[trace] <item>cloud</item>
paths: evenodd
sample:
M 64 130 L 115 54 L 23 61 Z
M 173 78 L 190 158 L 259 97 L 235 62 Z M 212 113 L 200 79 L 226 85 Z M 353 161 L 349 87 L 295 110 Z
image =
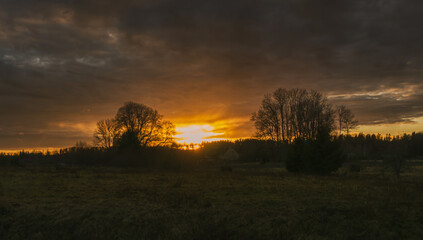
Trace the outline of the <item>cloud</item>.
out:
M 74 144 L 76 138 L 89 140 L 92 134 L 88 128 L 69 128 L 69 132 L 63 132 L 56 123 L 81 124 L 94 127 L 95 121 L 112 116 L 123 102 L 133 100 L 150 105 L 176 123 L 226 123 L 221 132 L 225 132 L 225 137 L 244 137 L 253 135 L 252 128 L 248 120 L 251 113 L 257 109 L 263 95 L 279 87 L 313 88 L 326 93 L 334 104 L 345 104 L 351 107 L 362 124 L 374 124 L 408 122 L 423 115 L 422 83 L 423 35 L 421 29 L 423 2 L 416 0 L 405 1 L 395 0 L 322 0 L 246 1 L 224 0 L 209 1 L 187 0 L 104 1 L 94 0 L 50 0 L 26 1 L 20 0 L 0 2 L 0 124 L 0 148 L 15 146 L 63 146 Z

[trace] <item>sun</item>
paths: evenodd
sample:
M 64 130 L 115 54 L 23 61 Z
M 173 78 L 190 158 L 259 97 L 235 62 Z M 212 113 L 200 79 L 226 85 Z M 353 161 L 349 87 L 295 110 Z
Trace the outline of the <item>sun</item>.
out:
M 216 129 L 212 126 L 208 124 L 197 124 L 193 125 L 183 125 L 175 128 L 178 134 L 174 136 L 178 139 L 176 141 L 181 144 L 199 144 L 205 141 L 215 141 L 224 140 L 224 138 L 219 138 L 218 136 L 224 134 L 222 133 L 217 133 L 213 131 Z

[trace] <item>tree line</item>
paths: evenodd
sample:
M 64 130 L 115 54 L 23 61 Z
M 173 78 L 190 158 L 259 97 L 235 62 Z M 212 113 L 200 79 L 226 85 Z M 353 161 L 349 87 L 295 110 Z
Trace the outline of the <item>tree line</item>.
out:
M 37 158 L 42 159 L 66 159 L 71 162 L 98 164 L 152 166 L 156 164 L 163 166 L 179 166 L 183 163 L 187 165 L 207 159 L 220 160 L 229 149 L 234 149 L 239 157 L 238 161 L 247 162 L 260 162 L 265 163 L 270 161 L 284 163 L 288 171 L 318 174 L 328 174 L 338 169 L 346 161 L 351 161 L 367 159 L 394 159 L 394 164 L 399 163 L 395 159 L 401 159 L 422 156 L 423 134 L 417 133 L 397 137 L 374 135 L 351 135 L 351 130 L 355 128 L 358 123 L 350 109 L 345 106 L 332 106 L 324 95 L 314 90 L 296 89 L 279 89 L 265 95 L 257 111 L 252 113 L 251 120 L 256 129 L 255 138 L 232 141 L 223 141 L 208 143 L 203 143 L 200 149 L 196 151 L 184 151 L 175 142 L 175 127 L 173 123 L 167 120 L 156 110 L 143 104 L 132 102 L 127 102 L 117 110 L 115 116 L 98 122 L 93 136 L 95 147 L 90 147 L 86 144 L 78 143 L 75 147 L 63 149 L 56 153 L 40 154 L 29 154 L 22 152 L 13 157 L 17 159 Z M 9 157 L 1 154 L 1 158 Z
M 332 140 L 337 143 L 346 156 L 346 162 L 351 163 L 362 161 L 373 161 L 382 160 L 393 156 L 397 156 L 412 159 L 417 159 L 423 156 L 423 133 L 414 133 L 395 136 L 388 135 L 374 134 L 334 135 Z M 234 141 L 220 141 L 203 143 L 200 149 L 206 157 L 217 158 L 225 153 L 227 149 L 231 148 L 239 153 L 239 161 L 244 162 L 286 162 L 289 155 L 288 153 L 294 144 L 284 143 L 278 145 L 275 141 L 251 138 L 252 139 L 241 139 Z

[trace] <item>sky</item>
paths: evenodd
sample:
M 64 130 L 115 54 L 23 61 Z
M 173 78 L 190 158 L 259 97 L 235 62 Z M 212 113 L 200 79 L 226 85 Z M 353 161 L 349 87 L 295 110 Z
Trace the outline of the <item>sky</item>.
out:
M 73 146 L 78 140 L 91 141 L 96 121 L 114 116 L 118 108 L 128 101 L 135 101 L 157 109 L 165 118 L 174 122 L 179 132 L 201 130 L 210 138 L 225 139 L 249 137 L 254 135 L 254 128 L 249 120 L 252 112 L 257 110 L 264 95 L 278 88 L 298 88 L 315 89 L 325 94 L 333 105 L 344 104 L 352 110 L 360 124 L 358 131 L 369 133 L 398 133 L 423 131 L 423 32 L 421 28 L 423 21 L 423 0 L 244 0 L 240 1 L 230 0 L 166 0 L 115 1 L 99 0 L 0 0 L 0 149 L 44 148 Z

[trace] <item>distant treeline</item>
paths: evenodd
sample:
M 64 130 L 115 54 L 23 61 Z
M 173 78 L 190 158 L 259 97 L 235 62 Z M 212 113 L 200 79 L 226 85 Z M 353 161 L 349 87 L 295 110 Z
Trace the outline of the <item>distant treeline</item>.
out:
M 337 135 L 333 136 L 333 141 L 339 143 L 348 160 L 352 161 L 357 160 L 376 160 L 385 158 L 392 155 L 410 158 L 423 157 L 423 133 L 419 133 L 405 134 L 401 136 L 395 136 L 387 135 L 383 136 L 379 134 L 364 134 L 360 133 L 355 135 Z M 222 155 L 229 147 L 239 153 L 239 160 L 243 162 L 266 161 L 284 161 L 288 156 L 291 148 L 291 144 L 287 142 L 280 143 L 270 140 L 245 139 L 234 141 L 223 141 L 203 143 L 201 150 L 205 156 L 216 157 Z
M 177 169 L 183 166 L 188 167 L 196 164 L 199 158 L 199 152 L 195 151 L 189 151 L 171 147 L 146 147 L 135 149 L 128 149 L 124 151 L 116 148 L 105 148 L 93 147 L 83 144 L 77 144 L 77 146 L 50 152 L 24 151 L 12 154 L 0 153 L 0 165 L 12 165 L 16 166 L 39 165 L 52 165 L 57 167 L 72 166 L 95 166 L 118 167 L 133 167 L 164 168 Z
M 8 163 L 16 165 L 37 164 L 70 164 L 87 165 L 120 166 L 161 167 L 175 168 L 198 165 L 203 163 L 210 164 L 223 164 L 227 162 L 286 162 L 289 158 L 294 145 L 288 142 L 282 143 L 270 140 L 248 139 L 242 139 L 233 141 L 204 142 L 198 150 L 183 150 L 180 146 L 146 147 L 135 150 L 122 151 L 116 148 L 107 149 L 89 146 L 79 143 L 74 147 L 52 152 L 30 152 L 24 151 L 13 154 L 0 154 L 0 160 L 3 164 Z M 423 156 L 423 133 L 414 133 L 398 136 L 366 134 L 332 136 L 334 142 L 339 144 L 348 161 L 367 160 L 378 160 L 388 158 L 392 156 L 406 158 L 419 158 Z M 224 155 L 233 150 L 236 156 L 229 157 Z
M 355 159 L 362 160 L 383 159 L 390 156 L 395 156 L 407 158 L 416 158 L 423 157 L 423 133 L 417 133 L 413 132 L 412 134 L 407 134 L 394 136 L 388 135 L 383 136 L 379 134 L 358 134 L 353 136 L 347 135 L 343 135 L 335 137 L 337 141 L 339 141 L 344 151 L 348 156 L 349 159 L 353 160 Z

